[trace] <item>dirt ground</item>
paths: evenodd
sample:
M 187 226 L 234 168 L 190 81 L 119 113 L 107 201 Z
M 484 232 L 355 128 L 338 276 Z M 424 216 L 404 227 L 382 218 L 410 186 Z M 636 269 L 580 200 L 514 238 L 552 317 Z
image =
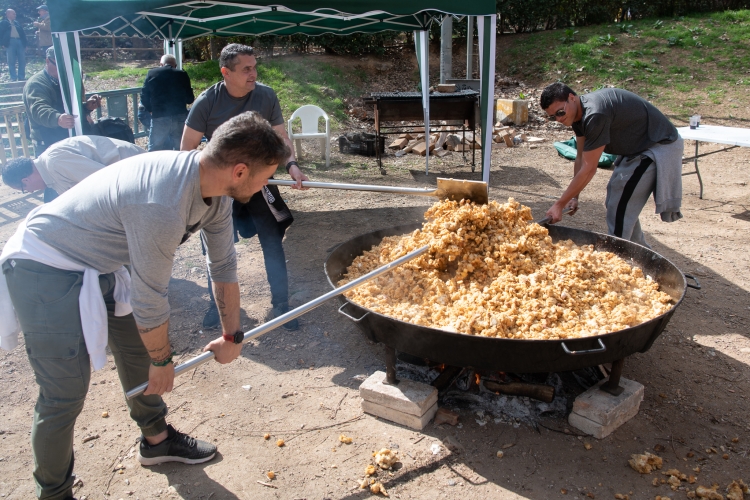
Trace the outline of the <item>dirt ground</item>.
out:
M 717 483 L 722 493 L 733 479 L 750 480 L 750 333 L 750 274 L 746 249 L 750 240 L 750 150 L 741 148 L 700 159 L 705 186 L 704 200 L 699 199 L 697 176 L 684 176 L 683 219 L 671 224 L 662 223 L 649 203 L 641 216 L 642 225 L 654 249 L 700 280 L 702 291 L 690 289 L 666 329 L 648 352 L 626 358 L 623 376 L 645 385 L 645 398 L 637 416 L 602 441 L 583 436 L 562 417 L 547 417 L 537 425 L 482 417 L 470 403 L 453 402 L 448 407 L 460 414 L 460 427 L 428 425 L 422 433 L 363 414 L 357 389 L 363 377 L 385 368 L 383 347 L 369 343 L 352 322 L 339 314 L 334 300 L 301 317 L 296 333 L 278 329 L 245 346 L 242 357 L 230 365 L 206 364 L 176 380 L 175 390 L 165 398 L 170 407 L 169 422 L 181 430 L 218 444 L 220 454 L 207 464 L 141 467 L 134 457 L 139 432 L 129 417 L 113 363 L 93 374 L 87 402 L 75 428 L 76 496 L 80 499 L 174 498 L 197 499 L 352 499 L 372 496 L 357 486 L 374 451 L 388 446 L 399 454 L 400 466 L 378 476 L 393 498 L 615 498 L 614 494 L 628 494 L 631 499 L 686 498 L 686 488 Z M 322 190 L 284 191 L 283 195 L 296 216 L 285 241 L 292 305 L 300 305 L 330 290 L 322 266 L 332 248 L 356 235 L 420 219 L 432 200 L 428 198 Z M 25 499 L 34 497 L 29 432 L 37 388 L 22 345 L 11 352 L 0 352 L 0 498 Z M 570 180 L 572 164 L 558 157 L 550 142 L 570 137 L 570 131 L 544 127 L 530 133 L 548 139 L 538 148 L 521 147 L 493 150 L 490 198 L 503 201 L 511 196 L 531 207 L 540 218 Z M 437 176 L 479 179 L 457 153 L 431 161 L 427 176 L 421 158 L 386 158 L 387 176 L 381 176 L 372 158 L 340 155 L 335 149 L 330 169 L 312 152 L 300 162 L 312 180 L 415 186 L 433 185 Z M 208 304 L 205 269 L 197 237 L 180 247 L 170 287 L 171 337 L 182 362 L 196 355 L 218 332 L 201 330 L 201 321 Z M 262 323 L 271 304 L 258 239 L 238 243 L 244 327 L 248 330 Z M 609 172 L 602 169 L 581 196 L 581 210 L 561 224 L 606 233 L 603 203 Z M 654 478 L 667 479 L 661 474 L 640 475 L 628 466 L 629 455 L 646 451 L 662 456 L 665 468 L 697 476 L 697 482 L 672 492 L 667 484 L 651 485 Z M 28 211 L 41 202 L 41 196 L 25 195 L 0 185 L 0 245 L 4 244 Z M 350 445 L 339 443 L 341 433 L 354 438 Z M 701 144 L 701 152 L 720 149 L 718 145 Z M 272 482 L 265 475 L 271 469 L 277 476 Z M 692 142 L 686 141 L 686 153 L 695 150 Z

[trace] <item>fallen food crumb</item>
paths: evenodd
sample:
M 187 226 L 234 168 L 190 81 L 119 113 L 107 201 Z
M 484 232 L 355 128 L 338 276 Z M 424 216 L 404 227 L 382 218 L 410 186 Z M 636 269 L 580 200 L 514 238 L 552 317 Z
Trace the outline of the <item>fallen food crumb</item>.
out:
M 504 452 L 502 451 L 497 451 L 496 455 L 498 459 L 499 458 L 503 458 L 504 454 Z
M 380 493 L 381 494 L 386 497 L 388 497 L 389 496 L 386 490 L 383 485 L 379 482 L 375 482 L 374 484 L 370 485 L 370 489 L 371 493 L 376 494 Z
M 616 494 L 615 493 L 614 498 L 617 500 L 630 500 L 630 496 L 626 494 L 618 494 L 620 493 Z
M 103 411 L 105 412 L 102 412 L 101 416 L 103 417 L 101 418 L 107 418 L 109 417 L 109 413 L 107 411 Z
M 269 440 L 271 436 L 269 435 L 271 434 L 267 433 L 262 437 L 266 440 Z
M 628 462 L 633 469 L 642 474 L 648 474 L 652 472 L 652 470 L 661 469 L 663 462 L 661 458 L 646 451 L 645 454 L 633 454 Z
M 727 489 L 727 500 L 744 500 L 744 494 L 750 492 L 747 485 L 741 480 L 731 482 Z
M 286 444 L 285 443 L 283 439 L 278 439 L 276 442 L 276 446 L 281 447 L 282 447 Z
M 371 464 L 366 467 L 365 472 L 366 476 L 370 476 L 376 473 L 377 469 L 377 467 Z
M 275 473 L 272 471 L 268 471 L 266 474 L 269 480 L 274 480 L 275 478 Z
M 353 439 L 342 434 L 339 437 L 339 441 L 342 443 L 347 444 L 351 444 L 353 441 Z
M 584 442 L 584 447 L 586 450 L 590 450 L 592 449 L 592 445 L 590 443 L 586 442 Z
M 716 485 L 711 488 L 709 488 L 702 486 L 698 486 L 695 493 L 697 497 L 709 500 L 724 500 L 724 496 L 717 492 L 718 485 Z
M 398 457 L 391 449 L 384 448 L 379 451 L 373 454 L 376 464 L 383 469 L 390 469 L 394 464 L 398 462 Z

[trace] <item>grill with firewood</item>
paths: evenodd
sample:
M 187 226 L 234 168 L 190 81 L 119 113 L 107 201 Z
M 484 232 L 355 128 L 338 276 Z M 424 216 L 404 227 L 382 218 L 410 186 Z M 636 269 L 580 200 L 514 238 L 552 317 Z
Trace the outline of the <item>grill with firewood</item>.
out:
M 369 97 L 364 98 L 364 105 L 374 105 L 375 132 L 377 137 L 418 132 L 414 126 L 405 125 L 401 122 L 424 122 L 424 113 L 422 101 L 422 94 L 418 92 L 382 92 L 371 93 Z M 448 134 L 461 132 L 464 144 L 467 131 L 473 136 L 476 131 L 479 93 L 471 90 L 463 90 L 458 92 L 448 93 L 431 93 L 429 97 L 429 116 L 430 124 L 440 124 L 439 132 Z M 382 164 L 381 153 L 377 152 L 378 165 L 382 174 L 386 174 Z M 476 157 L 474 148 L 472 148 L 472 171 L 474 171 Z

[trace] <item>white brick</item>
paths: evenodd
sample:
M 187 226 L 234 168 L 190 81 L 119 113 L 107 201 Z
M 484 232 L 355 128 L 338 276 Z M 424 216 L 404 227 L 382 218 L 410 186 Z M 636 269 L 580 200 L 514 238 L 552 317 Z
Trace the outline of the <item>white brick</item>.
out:
M 573 409 L 568 419 L 570 425 L 599 439 L 606 437 L 637 414 L 644 395 L 644 388 L 642 384 L 621 377 L 620 384 L 625 390 L 618 396 L 614 396 L 598 388 L 607 380 L 602 381 L 579 396 L 574 402 Z
M 381 371 L 377 371 L 363 382 L 360 386 L 360 395 L 363 400 L 407 414 L 417 417 L 421 417 L 436 404 L 438 395 L 437 389 L 427 384 L 406 379 L 402 379 L 397 385 L 390 385 L 384 384 L 386 374 Z
M 436 401 L 422 416 L 418 416 L 401 412 L 397 410 L 371 402 L 366 400 L 362 400 L 362 408 L 364 412 L 384 419 L 417 430 L 422 430 L 432 419 L 437 411 L 438 406 Z

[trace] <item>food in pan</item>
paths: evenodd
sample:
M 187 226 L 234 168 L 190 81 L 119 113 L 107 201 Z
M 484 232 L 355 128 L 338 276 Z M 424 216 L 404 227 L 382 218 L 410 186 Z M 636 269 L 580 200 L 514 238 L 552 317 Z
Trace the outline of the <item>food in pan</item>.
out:
M 510 198 L 506 204 L 492 202 L 483 206 L 468 202 L 441 201 L 427 210 L 423 227 L 408 235 L 389 237 L 353 261 L 340 285 L 355 279 L 422 246 L 430 245 L 429 252 L 347 292 L 346 297 L 353 302 L 387 316 L 418 325 L 472 335 L 506 338 L 555 340 L 599 335 L 635 326 L 667 312 L 672 306 L 671 296 L 659 290 L 658 283 L 614 253 L 594 250 L 593 245 L 578 246 L 569 240 L 553 243 L 546 228 L 531 222 L 531 210 Z

